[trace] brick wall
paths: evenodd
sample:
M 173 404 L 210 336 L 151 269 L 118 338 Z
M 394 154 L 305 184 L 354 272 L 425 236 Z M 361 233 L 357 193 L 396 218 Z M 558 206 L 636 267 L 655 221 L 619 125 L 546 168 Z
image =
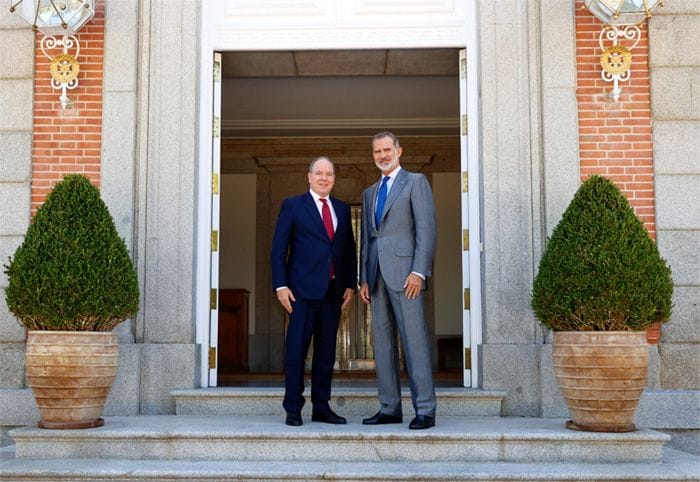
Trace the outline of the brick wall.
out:
M 583 1 L 577 0 L 576 5 L 576 35 L 577 97 L 579 109 L 579 135 L 582 181 L 593 174 L 603 175 L 613 180 L 626 196 L 651 236 L 655 238 L 655 217 L 651 120 L 648 54 L 648 31 L 646 23 L 641 25 L 641 39 L 632 52 L 631 79 L 620 84 L 622 92 L 618 102 L 613 101 L 608 95 L 614 84 L 602 80 L 599 59 L 601 52 L 598 38 L 603 24 L 583 7 Z
M 80 173 L 87 175 L 95 185 L 99 186 L 102 131 L 102 104 L 104 37 L 104 2 L 99 0 L 96 4 L 96 15 L 76 35 L 80 43 L 80 51 L 77 59 L 80 64 L 79 85 L 67 93 L 73 104 L 62 111 L 59 99 L 60 91 L 51 88 L 49 66 L 50 60 L 42 53 L 40 42 L 43 34 L 37 33 L 35 39 L 35 67 L 32 181 L 31 204 L 33 214 L 41 204 L 53 186 L 67 174 Z M 52 56 L 58 54 L 59 50 L 47 51 Z
M 580 172 L 582 181 L 595 173 L 609 178 L 621 189 L 652 238 L 656 238 L 653 155 L 648 54 L 648 28 L 646 22 L 640 25 L 641 38 L 632 51 L 631 79 L 620 83 L 622 92 L 618 101 L 613 101 L 608 95 L 614 83 L 605 81 L 601 77 L 599 37 L 603 24 L 584 8 L 582 0 L 576 0 L 576 51 L 580 162 Z M 649 329 L 647 338 L 650 343 L 658 343 L 660 332 L 658 328 Z M 607 41 L 603 44 L 608 47 L 611 42 Z M 623 45 L 632 46 L 624 40 Z

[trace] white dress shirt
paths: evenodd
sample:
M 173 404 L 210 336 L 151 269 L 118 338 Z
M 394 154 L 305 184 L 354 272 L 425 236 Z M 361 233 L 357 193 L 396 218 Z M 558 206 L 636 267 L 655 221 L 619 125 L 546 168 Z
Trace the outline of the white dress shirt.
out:
M 320 216 L 323 217 L 322 213 L 323 203 L 319 200 L 323 198 L 312 190 L 309 190 L 310 193 L 318 210 Z M 334 232 L 337 228 L 338 223 L 334 208 L 329 196 L 322 199 L 326 199 L 330 210 L 332 219 Z

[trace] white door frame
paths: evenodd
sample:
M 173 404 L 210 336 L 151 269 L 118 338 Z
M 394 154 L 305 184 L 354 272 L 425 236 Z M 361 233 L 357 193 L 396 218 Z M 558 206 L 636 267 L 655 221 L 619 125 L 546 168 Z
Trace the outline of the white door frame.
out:
M 467 48 L 466 104 L 468 131 L 467 161 L 461 165 L 468 170 L 468 218 L 462 228 L 469 230 L 469 274 L 462 287 L 470 289 L 470 305 L 463 310 L 463 326 L 467 328 L 471 351 L 471 369 L 464 381 L 465 386 L 477 387 L 480 373 L 478 347 L 481 343 L 481 258 L 479 190 L 480 186 L 480 144 L 477 9 L 475 0 L 460 1 L 448 0 L 406 4 L 399 1 L 374 2 L 358 0 L 351 2 L 340 0 L 291 1 L 281 7 L 279 2 L 251 1 L 200 0 L 201 25 L 200 30 L 197 187 L 196 280 L 196 342 L 200 350 L 200 387 L 209 387 L 210 289 L 210 270 L 212 215 L 211 199 L 212 189 L 212 117 L 213 89 L 211 61 L 216 51 L 334 50 L 386 49 L 391 48 Z M 267 5 L 278 5 L 276 11 Z

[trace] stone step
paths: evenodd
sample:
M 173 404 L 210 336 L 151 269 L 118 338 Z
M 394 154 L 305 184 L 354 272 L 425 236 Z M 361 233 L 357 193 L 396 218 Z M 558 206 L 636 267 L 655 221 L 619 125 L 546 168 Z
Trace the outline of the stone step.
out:
M 176 415 L 280 415 L 284 413 L 282 406 L 284 391 L 282 387 L 219 387 L 170 391 L 176 402 Z M 501 416 L 502 400 L 505 396 L 505 391 L 472 389 L 457 387 L 451 388 L 436 388 L 437 416 Z M 376 388 L 333 387 L 331 405 L 340 415 L 367 417 L 375 414 L 379 408 Z M 409 390 L 402 390 L 403 411 L 406 416 L 414 414 Z M 302 414 L 310 417 L 311 403 L 307 403 Z
M 670 439 L 668 435 L 647 429 L 623 434 L 580 432 L 564 429 L 564 419 L 438 416 L 436 427 L 428 430 L 407 430 L 407 423 L 378 426 L 363 426 L 359 417 L 349 417 L 347 425 L 331 425 L 311 422 L 307 417 L 302 427 L 285 426 L 281 416 L 206 416 L 154 415 L 148 416 L 107 417 L 104 427 L 84 430 L 44 430 L 33 427 L 15 429 L 9 433 L 14 438 L 17 457 L 21 459 L 90 459 L 211 460 L 315 462 L 323 461 L 372 463 L 377 462 L 399 462 L 422 463 L 434 462 L 583 463 L 653 463 L 661 461 L 664 443 Z
M 173 460 L 97 460 L 92 459 L 52 460 L 13 459 L 12 446 L 3 450 L 5 459 L 0 459 L 0 471 L 2 482 L 27 481 L 127 481 L 132 482 L 169 480 L 174 481 L 269 480 L 312 481 L 338 480 L 343 481 L 455 481 L 586 481 L 607 482 L 700 480 L 700 457 L 666 448 L 661 463 L 520 463 L 490 462 L 460 463 L 350 462 L 239 461 L 235 460 L 213 461 Z

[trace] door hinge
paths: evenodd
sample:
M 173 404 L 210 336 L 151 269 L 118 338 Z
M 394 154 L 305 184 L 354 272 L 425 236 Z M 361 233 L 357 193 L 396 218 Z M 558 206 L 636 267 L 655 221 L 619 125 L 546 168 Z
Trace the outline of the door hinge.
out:
M 209 350 L 209 369 L 215 369 L 216 367 L 217 358 L 216 353 L 216 347 L 211 347 L 210 345 Z
M 465 287 L 463 297 L 464 295 L 464 310 L 469 310 L 470 308 L 470 289 Z
M 210 309 L 213 310 L 217 309 L 217 290 L 214 288 L 210 290 Z
M 467 229 L 463 229 L 463 251 L 468 251 L 469 249 L 469 230 Z
M 467 114 L 462 114 L 461 119 L 461 135 L 463 136 L 467 136 L 468 134 L 468 119 Z
M 212 134 L 213 138 L 219 138 L 220 136 L 220 118 L 216 116 L 213 117 L 212 126 Z
M 213 64 L 213 82 L 217 83 L 222 81 L 221 80 L 221 63 L 220 56 L 217 58 L 215 54 L 215 60 Z
M 211 251 L 215 253 L 218 249 L 218 230 L 212 230 L 211 233 Z
M 465 347 L 464 350 L 464 369 L 466 370 L 471 369 L 471 349 Z
M 212 194 L 219 194 L 219 174 L 217 173 L 212 173 Z
M 469 175 L 468 171 L 464 171 L 463 173 L 462 171 L 462 192 L 468 192 L 469 190 L 468 181 L 469 183 Z

